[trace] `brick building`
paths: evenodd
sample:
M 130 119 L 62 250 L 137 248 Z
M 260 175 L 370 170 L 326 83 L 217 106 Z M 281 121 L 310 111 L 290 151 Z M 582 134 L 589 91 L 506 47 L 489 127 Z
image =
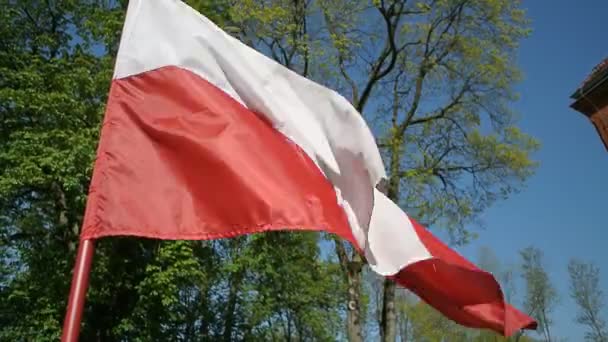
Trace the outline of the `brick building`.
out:
M 608 57 L 592 70 L 590 74 L 576 91 L 570 97 L 575 100 L 570 107 L 582 113 L 589 118 L 595 127 L 607 150 L 608 150 Z

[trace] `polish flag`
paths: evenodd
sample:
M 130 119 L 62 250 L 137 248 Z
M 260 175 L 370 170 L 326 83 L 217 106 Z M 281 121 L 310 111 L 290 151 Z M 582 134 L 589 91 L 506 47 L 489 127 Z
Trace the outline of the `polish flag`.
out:
M 492 275 L 479 269 L 449 248 L 412 219 L 375 187 L 386 175 L 379 151 L 373 136 L 361 115 L 340 95 L 295 73 L 228 35 L 209 20 L 178 0 L 130 0 L 121 39 L 94 170 L 81 237 L 87 239 L 124 235 L 163 239 L 218 239 L 265 231 L 290 230 L 326 231 L 346 239 L 362 252 L 375 272 L 393 279 L 449 318 L 465 326 L 491 329 L 507 336 L 520 329 L 535 328 L 535 321 L 505 303 L 499 284 Z

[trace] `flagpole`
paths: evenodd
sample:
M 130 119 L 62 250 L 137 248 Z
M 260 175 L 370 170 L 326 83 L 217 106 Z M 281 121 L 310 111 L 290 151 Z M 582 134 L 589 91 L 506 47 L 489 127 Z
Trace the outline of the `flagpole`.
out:
M 79 336 L 80 326 L 88 285 L 89 276 L 95 247 L 93 240 L 88 239 L 80 241 L 77 253 L 73 274 L 68 304 L 65 316 L 61 342 L 77 342 Z

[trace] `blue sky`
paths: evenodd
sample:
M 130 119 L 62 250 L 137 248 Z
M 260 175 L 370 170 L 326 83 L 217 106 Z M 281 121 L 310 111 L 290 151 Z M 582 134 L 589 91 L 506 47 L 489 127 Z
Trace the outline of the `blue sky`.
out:
M 532 244 L 543 250 L 550 274 L 560 295 L 561 302 L 554 315 L 554 335 L 566 337 L 570 341 L 582 341 L 585 329 L 572 322 L 577 308 L 568 295 L 568 276 L 566 268 L 569 258 L 575 257 L 594 262 L 602 270 L 602 289 L 608 295 L 608 190 L 608 154 L 594 128 L 587 118 L 570 108 L 570 95 L 596 64 L 608 56 L 608 28 L 607 24 L 608 0 L 590 0 L 578 2 L 559 0 L 526 0 L 524 5 L 532 22 L 533 33 L 521 46 L 519 64 L 526 78 L 518 87 L 521 97 L 516 107 L 521 116 L 520 127 L 540 140 L 542 147 L 535 157 L 541 164 L 535 176 L 531 178 L 522 192 L 494 205 L 483 216 L 484 226 L 479 239 L 462 250 L 468 258 L 476 259 L 481 246 L 491 247 L 505 264 L 518 262 L 518 250 Z M 519 295 L 523 295 L 523 289 L 519 288 Z M 608 319 L 608 311 L 603 314 Z

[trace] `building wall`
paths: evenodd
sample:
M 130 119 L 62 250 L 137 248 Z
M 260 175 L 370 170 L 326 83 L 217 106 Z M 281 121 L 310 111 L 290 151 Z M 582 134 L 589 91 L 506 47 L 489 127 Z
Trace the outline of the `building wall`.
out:
M 596 128 L 607 149 L 608 149 L 608 105 L 605 105 L 604 107 L 595 113 L 591 116 L 591 120 Z

